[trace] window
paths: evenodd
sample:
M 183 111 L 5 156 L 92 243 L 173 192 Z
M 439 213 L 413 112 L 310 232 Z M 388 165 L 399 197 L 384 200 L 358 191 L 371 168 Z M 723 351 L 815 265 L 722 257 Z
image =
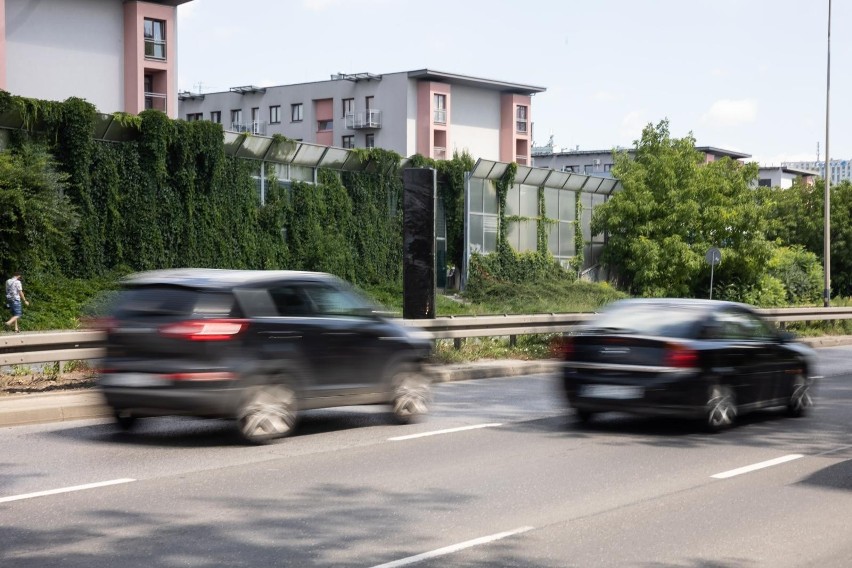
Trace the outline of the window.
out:
M 611 172 L 614 164 L 608 163 L 606 164 L 604 164 L 604 171 L 607 172 Z
M 199 121 L 203 119 L 203 113 L 188 113 L 186 116 L 186 120 L 190 122 L 195 121 Z
M 577 172 L 577 166 L 573 165 L 566 165 L 562 167 L 562 171 L 564 172 L 575 173 Z
M 516 107 L 516 128 L 517 132 L 522 133 L 526 133 L 528 129 L 528 107 L 520 105 Z
M 307 299 L 300 290 L 293 286 L 283 286 L 276 288 L 269 289 L 269 294 L 276 308 L 277 314 L 279 316 L 287 317 L 308 315 L 310 312 L 310 305 Z
M 303 291 L 315 308 L 315 312 L 320 315 L 347 316 L 370 315 L 375 308 L 366 300 L 351 292 L 322 285 L 310 285 L 305 287 Z
M 216 123 L 221 124 L 221 111 L 211 111 L 210 114 L 210 121 Z
M 367 148 L 371 148 L 375 147 L 375 135 L 372 133 L 370 133 L 365 135 L 365 147 Z
M 759 187 L 771 187 L 772 183 L 771 179 L 763 178 L 765 179 L 759 179 L 758 184 Z
M 303 119 L 303 106 L 302 102 L 297 104 L 291 104 L 291 122 L 301 122 Z
M 446 108 L 446 94 L 434 94 L 434 113 L 433 122 L 439 124 L 446 124 L 446 119 L 447 115 Z
M 241 109 L 232 109 L 231 112 L 231 121 L 232 125 L 242 124 L 242 113 Z
M 347 136 L 342 136 L 342 147 L 345 148 L 354 148 L 354 136 L 352 135 L 345 135 Z
M 259 112 L 259 107 L 253 107 L 251 110 L 251 116 L 252 122 L 255 122 L 259 121 L 260 117 Z
M 372 96 L 366 96 L 365 99 L 365 106 L 366 110 L 370 110 L 373 106 L 374 97 Z
M 145 57 L 156 59 L 166 59 L 166 48 L 165 21 L 145 18 L 144 23 Z
M 276 124 L 280 123 L 280 105 L 269 106 L 269 120 L 270 124 Z
M 342 115 L 344 119 L 348 115 L 354 114 L 354 98 L 347 98 L 342 100 Z
M 144 97 L 145 95 L 144 107 L 147 111 L 154 108 L 153 97 L 153 76 L 150 74 L 144 74 Z
M 326 131 L 333 130 L 333 120 L 321 120 L 317 122 L 317 131 Z

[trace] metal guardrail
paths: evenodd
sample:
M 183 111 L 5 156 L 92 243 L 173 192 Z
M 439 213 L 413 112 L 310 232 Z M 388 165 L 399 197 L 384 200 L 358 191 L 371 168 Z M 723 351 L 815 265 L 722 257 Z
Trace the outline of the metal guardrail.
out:
M 555 333 L 570 331 L 573 327 L 593 317 L 593 313 L 575 313 L 571 314 L 555 314 L 443 317 L 430 320 L 399 320 L 402 325 L 430 332 L 435 339 L 457 339 L 493 336 L 510 336 Z M 96 359 L 102 356 L 103 333 L 98 331 L 63 331 L 59 332 L 13 334 L 0 335 L 0 366 L 4 366 L 63 361 Z M 756 310 L 769 320 L 780 323 L 796 321 L 814 321 L 852 319 L 852 307 L 834 308 L 785 308 Z

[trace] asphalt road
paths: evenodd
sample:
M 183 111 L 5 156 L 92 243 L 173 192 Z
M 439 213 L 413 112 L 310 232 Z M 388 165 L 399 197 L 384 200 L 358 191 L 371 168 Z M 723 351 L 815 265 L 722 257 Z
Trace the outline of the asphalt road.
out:
M 574 566 L 713 567 L 852 566 L 852 347 L 820 349 L 824 379 L 818 391 L 818 408 L 805 419 L 788 419 L 774 411 L 748 416 L 736 429 L 717 435 L 702 434 L 689 422 L 606 415 L 589 427 L 575 428 L 550 377 L 541 375 L 443 384 L 437 387 L 434 413 L 424 423 L 394 426 L 384 409 L 371 407 L 305 413 L 295 436 L 268 447 L 243 447 L 228 421 L 149 419 L 132 435 L 119 433 L 106 421 L 86 421 L 0 429 L 0 567 L 199 566 L 520 566 L 533 568 Z

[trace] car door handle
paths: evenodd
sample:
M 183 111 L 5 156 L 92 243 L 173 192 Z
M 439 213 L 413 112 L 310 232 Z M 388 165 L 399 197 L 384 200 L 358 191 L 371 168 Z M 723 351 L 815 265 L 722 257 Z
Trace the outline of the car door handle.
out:
M 302 335 L 298 334 L 297 332 L 279 331 L 262 331 L 258 334 L 266 337 L 270 339 L 301 339 Z
M 335 336 L 350 336 L 357 335 L 353 332 L 323 332 L 322 335 Z

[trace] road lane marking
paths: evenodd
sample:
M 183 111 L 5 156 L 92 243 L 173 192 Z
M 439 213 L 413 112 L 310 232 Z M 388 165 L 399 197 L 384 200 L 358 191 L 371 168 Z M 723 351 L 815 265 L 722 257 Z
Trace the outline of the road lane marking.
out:
M 711 476 L 713 478 L 720 479 L 724 479 L 747 473 L 769 467 L 777 465 L 798 459 L 805 456 L 801 454 L 791 454 L 785 456 L 739 468 L 716 474 Z
M 72 492 L 127 483 L 137 481 L 134 479 L 124 478 L 106 481 L 55 489 L 30 493 L 0 498 L 0 503 L 10 502 L 20 500 L 39 497 Z
M 371 568 L 394 568 L 408 565 L 434 558 L 457 552 L 461 550 L 496 541 L 511 536 L 532 530 L 535 527 L 525 526 L 513 530 L 500 533 L 475 539 L 405 558 L 375 566 Z
M 498 427 L 504 425 L 501 423 L 487 423 L 489 424 L 484 424 L 469 426 L 448 429 L 408 435 L 388 438 L 389 441 L 399 441 L 431 436 L 458 432 L 476 429 L 495 427 Z

